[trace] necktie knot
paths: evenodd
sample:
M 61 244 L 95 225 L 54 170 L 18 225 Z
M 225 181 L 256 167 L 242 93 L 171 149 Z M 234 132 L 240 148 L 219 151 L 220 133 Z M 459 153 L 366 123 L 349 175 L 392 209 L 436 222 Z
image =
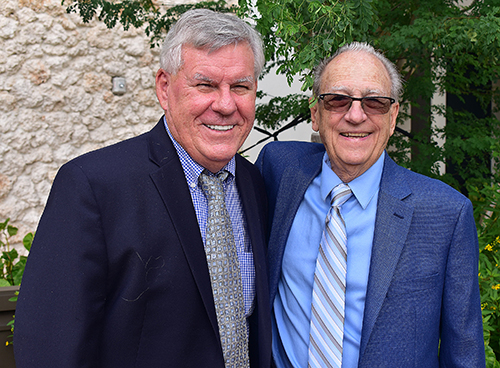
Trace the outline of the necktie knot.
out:
M 352 195 L 352 191 L 351 190 L 347 184 L 341 183 L 334 187 L 332 191 L 331 200 L 331 206 L 335 207 L 339 207 L 343 205 Z
M 199 176 L 199 180 L 201 187 L 203 191 L 206 195 L 209 201 L 215 199 L 221 200 L 223 197 L 223 188 L 222 184 L 224 180 L 228 177 L 229 173 L 225 170 L 220 172 L 216 175 L 211 175 L 205 169 Z

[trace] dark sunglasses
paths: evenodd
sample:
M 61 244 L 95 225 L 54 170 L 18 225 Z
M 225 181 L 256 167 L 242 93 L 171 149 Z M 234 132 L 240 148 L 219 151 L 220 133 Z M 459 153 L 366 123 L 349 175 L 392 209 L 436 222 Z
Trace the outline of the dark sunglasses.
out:
M 325 93 L 318 96 L 319 99 L 323 101 L 324 107 L 326 110 L 336 112 L 347 112 L 350 108 L 354 100 L 355 101 L 361 101 L 361 106 L 366 114 L 375 115 L 382 115 L 387 113 L 390 109 L 391 105 L 397 101 L 391 97 L 373 96 L 369 96 L 360 98 L 352 97 L 347 95 L 331 93 Z

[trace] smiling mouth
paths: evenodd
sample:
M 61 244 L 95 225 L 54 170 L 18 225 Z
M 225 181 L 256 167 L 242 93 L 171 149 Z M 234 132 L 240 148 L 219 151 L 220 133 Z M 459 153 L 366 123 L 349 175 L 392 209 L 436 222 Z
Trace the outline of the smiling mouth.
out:
M 233 129 L 235 125 L 209 125 L 205 124 L 205 126 L 212 130 L 221 131 L 227 131 Z
M 368 133 L 341 133 L 339 134 L 345 137 L 352 138 L 363 138 L 368 136 L 370 134 Z

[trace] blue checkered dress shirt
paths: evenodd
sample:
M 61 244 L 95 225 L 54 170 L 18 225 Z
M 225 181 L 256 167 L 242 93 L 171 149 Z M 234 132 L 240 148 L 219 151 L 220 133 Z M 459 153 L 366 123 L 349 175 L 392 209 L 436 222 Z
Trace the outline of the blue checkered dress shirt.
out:
M 231 220 L 238 256 L 242 281 L 246 317 L 250 316 L 252 312 L 255 293 L 255 272 L 252 249 L 247 229 L 245 217 L 236 185 L 235 178 L 235 168 L 236 164 L 234 156 L 229 163 L 220 171 L 225 170 L 231 173 L 223 183 L 226 205 Z M 205 168 L 194 161 L 191 157 L 172 136 L 164 117 L 164 124 L 178 154 L 188 184 L 204 244 L 205 244 L 206 229 L 206 225 L 208 214 L 208 206 L 206 197 L 199 184 L 198 178 Z

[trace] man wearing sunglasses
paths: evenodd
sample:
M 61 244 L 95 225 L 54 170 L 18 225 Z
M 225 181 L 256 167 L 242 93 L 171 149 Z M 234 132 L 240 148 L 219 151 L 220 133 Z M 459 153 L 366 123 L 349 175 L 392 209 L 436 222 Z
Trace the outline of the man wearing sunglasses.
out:
M 323 144 L 300 142 L 273 142 L 262 150 L 257 163 L 264 176 L 270 203 L 271 231 L 269 239 L 270 288 L 273 311 L 273 355 L 276 367 L 391 367 L 485 367 L 485 362 L 479 291 L 477 279 L 478 251 L 477 235 L 470 201 L 449 186 L 397 166 L 385 151 L 389 138 L 394 132 L 402 87 L 401 78 L 394 65 L 380 53 L 367 44 L 353 43 L 343 47 L 316 68 L 313 90 L 317 102 L 311 108 L 312 128 L 319 133 Z

